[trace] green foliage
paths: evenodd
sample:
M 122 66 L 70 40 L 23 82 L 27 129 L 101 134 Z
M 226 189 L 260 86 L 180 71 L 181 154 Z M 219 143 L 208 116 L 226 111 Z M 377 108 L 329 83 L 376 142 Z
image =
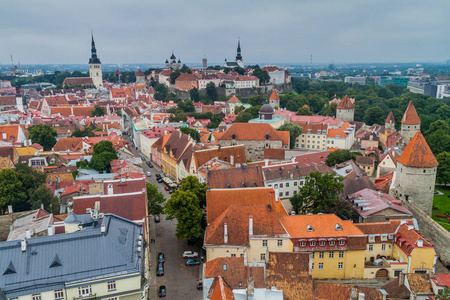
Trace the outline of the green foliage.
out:
M 190 90 L 190 97 L 192 101 L 197 102 L 199 101 L 200 97 L 200 95 L 198 89 L 194 87 L 194 88 Z
M 164 211 L 167 216 L 166 219 L 170 220 L 176 218 L 178 222 L 176 228 L 176 236 L 178 239 L 191 238 L 200 238 L 203 233 L 202 223 L 203 219 L 203 214 L 199 204 L 199 200 L 194 192 L 182 190 L 175 191 L 165 205 Z
M 91 116 L 93 117 L 97 117 L 104 116 L 105 114 L 105 108 L 101 106 L 97 105 L 96 106 L 95 104 L 93 112 L 92 110 L 91 112 Z
M 93 137 L 95 136 L 94 129 L 93 131 L 92 127 L 86 127 L 85 129 L 81 130 L 77 130 L 73 132 L 71 136 L 74 137 Z
M 265 98 L 263 95 L 256 95 L 258 96 L 253 96 L 248 99 L 247 102 L 248 103 L 253 106 L 262 106 L 266 99 Z
M 437 173 L 436 178 L 437 182 L 442 183 L 445 185 L 450 182 L 450 153 L 448 152 L 441 152 L 436 156 L 437 162 L 438 160 L 439 165 L 437 168 Z
M 235 67 L 233 70 L 239 74 L 242 75 L 245 73 L 245 69 L 244 69 L 240 67 Z
M 196 142 L 200 142 L 200 135 L 197 130 L 190 128 L 186 127 L 182 127 L 180 130 L 181 132 L 191 136 Z
M 444 287 L 444 289 L 440 289 L 437 294 L 435 299 L 438 300 L 450 300 L 450 288 L 448 287 Z
M 110 162 L 113 160 L 118 158 L 114 147 L 111 141 L 102 141 L 94 145 L 92 158 L 91 159 L 89 165 L 91 168 L 96 170 L 100 172 L 105 171 L 110 171 Z
M 192 70 L 184 64 L 183 65 L 181 69 L 180 68 L 181 73 L 192 74 Z
M 309 108 L 305 107 L 300 107 L 297 112 L 298 115 L 312 116 L 313 114 Z
M 447 121 L 438 120 L 430 124 L 429 129 L 426 131 L 424 136 L 428 144 L 434 155 L 438 155 L 443 152 L 450 152 L 450 127 Z
M 192 100 L 186 99 L 188 100 L 181 101 L 177 103 L 177 110 L 179 110 L 185 112 L 195 112 L 195 107 Z
M 335 150 L 328 155 L 326 160 L 326 164 L 331 167 L 332 167 L 343 162 L 350 160 L 350 159 L 355 160 L 357 155 L 361 155 L 361 153 L 355 152 L 353 152 L 349 150 Z
M 59 212 L 59 204 L 60 206 L 59 198 L 54 196 L 52 191 L 47 187 L 45 183 L 39 186 L 31 195 L 29 201 L 29 203 L 31 207 L 31 209 L 37 209 L 41 207 L 41 204 L 43 204 L 45 210 L 51 212 L 58 214 Z
M 295 146 L 296 138 L 302 134 L 302 128 L 299 126 L 295 124 L 291 123 L 285 123 L 276 130 L 281 131 L 289 131 L 290 141 L 290 149 L 293 149 Z
M 239 114 L 240 112 L 245 110 L 245 107 L 241 105 L 237 106 L 235 108 L 235 114 Z
M 387 114 L 380 107 L 376 106 L 374 107 L 370 107 L 369 110 L 368 108 L 364 117 L 364 123 L 365 121 L 367 125 L 380 124 L 384 124 L 385 119 Z
M 260 85 L 263 85 L 269 82 L 270 81 L 270 77 L 267 71 L 264 71 L 257 66 L 258 67 L 254 69 L 253 73 L 254 77 L 255 75 L 258 79 L 259 77 Z
M 27 196 L 23 188 L 22 189 L 22 184 L 16 172 L 10 169 L 4 169 L 0 171 L 0 212 L 4 214 L 7 210 L 8 205 L 12 205 L 14 211 L 20 210 L 16 206 L 27 200 Z
M 347 218 L 345 217 L 354 214 L 346 209 L 352 209 L 339 201 L 339 195 L 343 190 L 342 178 L 336 177 L 332 174 L 322 174 L 318 171 L 310 174 L 306 179 L 305 185 L 299 189 L 299 193 L 290 199 L 296 213 L 301 214 L 314 213 L 312 214 L 323 213 L 336 213 L 340 217 Z
M 207 84 L 206 89 L 206 93 L 208 96 L 212 101 L 216 101 L 218 97 L 218 95 L 216 87 L 214 83 L 215 82 L 211 82 Z
M 164 205 L 165 199 L 162 193 L 158 192 L 158 188 L 154 185 L 148 182 L 147 181 L 146 185 L 148 204 L 148 213 L 152 215 L 158 215 L 164 212 Z
M 188 191 L 192 191 L 197 197 L 199 201 L 200 207 L 206 207 L 206 196 L 207 184 L 205 183 L 200 183 L 197 178 L 197 177 L 193 176 L 189 176 L 185 178 L 180 182 L 180 190 Z
M 169 121 L 172 122 L 181 122 L 179 121 L 186 122 L 187 120 L 187 116 L 183 111 L 179 110 L 177 110 L 174 115 L 169 117 Z
M 236 118 L 236 122 L 239 123 L 246 123 L 251 119 L 257 118 L 259 115 L 259 111 L 261 107 L 260 105 L 256 106 L 253 106 L 240 113 Z
M 170 82 L 171 84 L 175 84 L 176 79 L 181 75 L 181 71 L 180 70 L 177 70 L 173 71 L 170 75 Z
M 37 143 L 43 146 L 44 150 L 47 151 L 51 150 L 52 148 L 56 143 L 56 141 L 57 131 L 50 126 L 51 125 L 43 124 L 36 124 L 38 125 L 34 125 L 29 128 L 29 137 L 32 141 L 33 143 Z

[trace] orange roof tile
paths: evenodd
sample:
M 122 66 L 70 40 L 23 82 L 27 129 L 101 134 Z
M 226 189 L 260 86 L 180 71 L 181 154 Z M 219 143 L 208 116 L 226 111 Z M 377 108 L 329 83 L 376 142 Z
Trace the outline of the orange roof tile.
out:
M 219 276 L 213 280 L 210 290 L 208 292 L 208 298 L 211 300 L 234 300 L 235 298 L 234 294 L 232 290 L 224 280 L 221 276 Z
M 347 95 L 345 95 L 343 99 L 341 101 L 337 107 L 337 109 L 354 109 L 354 107 L 352 103 Z
M 198 168 L 207 162 L 216 157 L 221 160 L 227 162 L 231 162 L 231 156 L 233 156 L 234 164 L 241 164 L 246 163 L 247 159 L 246 158 L 245 150 L 243 145 L 236 145 L 238 146 L 223 147 L 214 149 L 210 149 L 195 151 L 193 155 L 196 167 Z
M 227 102 L 228 103 L 241 103 L 241 101 L 235 96 L 231 97 Z
M 277 215 L 287 215 L 287 213 L 280 201 L 276 201 L 275 196 L 275 191 L 271 188 L 242 188 L 237 189 L 212 189 L 206 192 L 207 222 L 210 223 L 213 221 L 229 207 L 232 205 L 265 205 L 270 204 Z
M 439 164 L 436 159 L 423 136 L 419 130 L 414 136 L 411 140 L 407 145 L 401 155 L 397 159 L 397 161 L 406 166 L 411 167 L 426 168 L 437 167 Z
M 279 96 L 276 90 L 274 89 L 272 92 L 270 98 L 269 96 L 269 100 L 280 100 Z
M 281 222 L 292 238 L 311 237 L 322 237 L 345 236 L 362 236 L 365 234 L 350 221 L 341 219 L 333 214 L 323 214 L 321 215 L 317 214 L 315 215 L 297 215 L 281 216 L 280 219 Z M 336 223 L 342 226 L 342 230 L 336 230 Z M 311 232 L 306 229 L 309 224 L 313 229 Z
M 340 128 L 336 129 L 328 129 L 327 137 L 334 138 L 338 138 L 339 135 L 339 138 L 345 138 L 347 137 L 347 133 L 344 132 L 349 128 L 350 128 L 350 124 L 349 122 L 345 122 Z
M 411 125 L 414 125 L 421 124 L 421 122 L 414 105 L 412 101 L 411 101 L 408 106 L 402 118 L 401 124 Z
M 385 123 L 395 123 L 395 119 L 393 114 L 392 111 L 390 111 L 385 121 Z
M 234 123 L 228 128 L 220 138 L 220 140 L 231 140 L 234 133 L 236 140 L 266 140 L 266 134 L 270 135 L 269 136 L 269 140 L 283 140 L 279 132 L 274 129 L 270 124 L 262 123 Z

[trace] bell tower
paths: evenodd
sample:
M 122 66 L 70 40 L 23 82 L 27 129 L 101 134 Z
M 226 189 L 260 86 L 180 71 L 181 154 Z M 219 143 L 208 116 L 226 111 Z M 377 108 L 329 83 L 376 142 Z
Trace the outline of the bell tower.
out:
M 97 57 L 95 44 L 93 36 L 93 32 L 92 32 L 91 53 L 91 57 L 89 60 L 89 75 L 92 79 L 94 85 L 97 89 L 103 87 L 103 85 L 101 63 L 100 59 Z

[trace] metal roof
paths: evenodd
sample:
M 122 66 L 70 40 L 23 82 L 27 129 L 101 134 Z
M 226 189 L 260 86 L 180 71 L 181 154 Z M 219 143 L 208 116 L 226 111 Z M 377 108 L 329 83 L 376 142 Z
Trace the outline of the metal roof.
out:
M 26 244 L 26 251 L 21 250 L 21 241 L 0 242 L 0 295 L 5 294 L 8 298 L 62 288 L 66 285 L 119 275 L 135 273 L 135 276 L 141 276 L 142 271 L 142 261 L 143 249 L 138 251 L 139 236 L 143 240 L 143 228 L 138 224 L 114 215 L 105 215 L 104 218 L 95 221 L 104 225 L 106 230 L 103 234 L 100 226 L 93 226 L 77 232 L 40 237 L 25 240 Z M 16 272 L 11 272 L 11 264 Z M 3 275 L 7 269 L 9 274 Z

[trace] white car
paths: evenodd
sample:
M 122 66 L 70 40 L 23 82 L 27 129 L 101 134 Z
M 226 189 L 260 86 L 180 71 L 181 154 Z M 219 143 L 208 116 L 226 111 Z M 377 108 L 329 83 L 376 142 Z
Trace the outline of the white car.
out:
M 197 252 L 189 251 L 185 251 L 183 254 L 183 258 L 196 258 L 198 257 L 198 253 Z
M 147 172 L 147 177 L 151 177 L 151 172 Z

